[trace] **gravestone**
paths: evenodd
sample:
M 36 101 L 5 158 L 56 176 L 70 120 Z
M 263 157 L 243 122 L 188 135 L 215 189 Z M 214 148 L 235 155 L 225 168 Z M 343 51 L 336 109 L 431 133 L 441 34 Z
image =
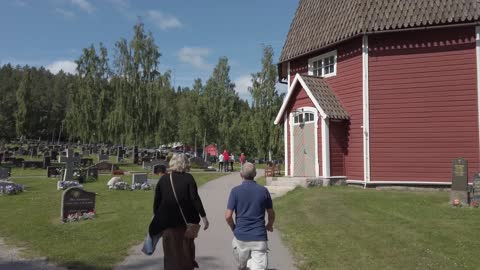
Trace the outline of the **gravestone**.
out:
M 61 177 L 63 167 L 57 166 L 51 166 L 47 167 L 47 176 L 48 178 L 57 177 Z
M 133 162 L 134 164 L 138 164 L 139 158 L 138 147 L 136 146 L 134 146 L 133 151 Z
M 452 161 L 452 183 L 450 195 L 450 201 L 451 203 L 456 200 L 459 200 L 462 205 L 468 205 L 468 161 L 462 158 L 459 158 Z
M 121 147 L 121 146 L 117 148 L 117 162 L 121 162 L 123 160 L 124 156 L 124 152 L 123 147 Z
M 162 167 L 166 169 L 167 168 L 169 167 L 163 164 L 156 164 L 158 165 L 154 165 L 152 169 L 152 173 L 155 175 L 159 175 L 162 170 Z
M 22 166 L 23 169 L 31 168 L 36 169 L 41 168 L 39 169 L 43 169 L 43 161 L 23 161 Z
M 89 167 L 93 165 L 93 159 L 89 158 L 82 158 L 80 161 L 81 168 L 82 167 Z
M 75 160 L 74 155 L 73 149 L 68 149 L 67 151 L 67 155 L 65 163 L 65 171 L 63 179 L 63 181 L 72 181 L 73 179 L 73 175 L 75 166 L 74 161 Z
M 109 160 L 109 156 L 105 154 L 101 154 L 98 156 L 100 162 L 101 161 L 107 161 Z
M 58 152 L 54 150 L 51 150 L 50 153 L 51 160 L 57 160 Z
M 161 160 L 154 160 L 150 161 L 144 161 L 143 164 L 143 168 L 146 169 L 150 170 L 156 165 L 158 165 L 163 164 Z
M 50 156 L 44 156 L 43 161 L 43 169 L 46 169 L 49 165 L 50 167 L 51 161 L 51 160 Z
M 472 200 L 473 201 L 480 203 L 480 173 L 476 173 L 474 176 L 473 183 L 473 191 L 474 189 Z
M 137 174 L 133 174 L 132 177 L 132 186 L 134 186 L 136 184 L 143 184 L 147 182 L 148 182 L 148 177 L 146 173 L 139 173 Z
M 98 168 L 94 166 L 90 166 L 92 167 L 87 168 L 86 173 L 87 178 L 95 178 L 93 179 L 98 180 L 98 176 L 99 172 L 98 173 Z
M 4 180 L 8 179 L 11 175 L 11 170 L 10 168 L 0 167 L 0 180 Z
M 207 162 L 205 162 L 203 158 L 199 157 L 193 157 L 189 159 L 190 163 L 192 167 L 192 168 L 203 169 L 207 169 L 209 165 Z
M 98 170 L 99 171 L 103 172 L 106 171 L 110 172 L 114 170 L 118 170 L 119 169 L 118 165 L 110 163 L 110 162 L 103 161 L 98 163 L 95 166 Z
M 64 191 L 62 195 L 61 210 L 61 215 L 62 221 L 65 221 L 69 215 L 73 215 L 77 214 L 80 215 L 86 213 L 95 212 L 95 205 L 96 193 L 88 192 L 80 188 L 72 187 Z

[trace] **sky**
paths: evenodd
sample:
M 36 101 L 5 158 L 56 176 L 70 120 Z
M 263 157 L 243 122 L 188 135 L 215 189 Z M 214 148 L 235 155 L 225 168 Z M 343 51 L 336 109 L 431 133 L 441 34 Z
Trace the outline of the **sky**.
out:
M 75 60 L 80 56 L 82 49 L 92 44 L 97 45 L 101 42 L 108 48 L 109 58 L 113 59 L 115 42 L 123 38 L 130 40 L 133 34 L 133 25 L 140 21 L 144 23 L 146 31 L 151 31 L 162 55 L 160 59 L 160 73 L 171 69 L 174 86 L 191 86 L 194 79 L 199 78 L 204 82 L 208 79 L 220 57 L 228 56 L 230 67 L 230 77 L 235 84 L 241 98 L 248 98 L 248 88 L 250 84 L 250 74 L 261 70 L 262 45 L 272 45 L 277 62 L 298 3 L 298 0 L 158 0 L 4 0 L 0 3 L 0 65 L 10 63 L 17 65 L 44 66 L 55 74 L 61 69 L 67 72 L 75 73 Z M 279 85 L 279 91 L 286 91 L 286 85 Z

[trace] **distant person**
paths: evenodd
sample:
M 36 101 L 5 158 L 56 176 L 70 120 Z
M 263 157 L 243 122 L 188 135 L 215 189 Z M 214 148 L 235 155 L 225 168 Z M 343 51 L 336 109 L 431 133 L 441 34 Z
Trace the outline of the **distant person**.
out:
M 246 155 L 245 157 L 244 153 L 241 153 L 239 160 L 240 162 L 241 168 L 242 170 L 244 163 L 245 165 L 246 159 Z
M 220 154 L 218 158 L 219 164 L 219 171 L 222 172 L 223 170 L 224 157 L 223 154 Z
M 229 169 L 228 166 L 230 155 L 229 153 L 225 148 L 223 154 L 224 170 L 226 172 L 228 172 Z
M 234 161 L 235 161 L 234 154 L 232 153 L 229 158 L 231 170 L 233 173 L 233 169 Z
M 273 233 L 273 226 L 275 219 L 275 214 L 271 197 L 269 191 L 264 187 L 257 184 L 254 180 L 256 173 L 255 165 L 246 161 L 241 171 L 242 184 L 232 189 L 228 200 L 227 209 L 225 215 L 226 221 L 233 232 L 234 236 L 232 243 L 234 257 L 237 261 L 239 270 L 256 269 L 267 269 L 268 265 L 268 256 L 267 258 L 268 245 L 267 230 Z M 268 223 L 265 225 L 265 212 L 268 212 Z M 233 219 L 233 213 L 235 213 L 235 222 Z
M 156 187 L 154 202 L 154 217 L 150 226 L 149 233 L 151 235 L 163 234 L 164 265 L 164 270 L 192 270 L 199 267 L 195 259 L 195 247 L 193 238 L 187 238 L 185 234 L 187 230 L 187 224 L 199 224 L 201 218 L 203 222 L 205 231 L 210 226 L 201 200 L 198 194 L 197 186 L 195 180 L 191 174 L 187 173 L 190 167 L 188 159 L 184 154 L 175 154 L 170 161 L 170 168 L 172 172 L 161 177 Z

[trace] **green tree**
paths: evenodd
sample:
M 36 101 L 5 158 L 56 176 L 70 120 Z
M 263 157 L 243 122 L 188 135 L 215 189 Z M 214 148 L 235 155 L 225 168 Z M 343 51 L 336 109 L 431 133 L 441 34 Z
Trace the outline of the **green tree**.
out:
M 279 94 L 275 87 L 277 79 L 277 71 L 276 67 L 273 63 L 273 58 L 274 54 L 271 46 L 266 46 L 263 48 L 262 67 L 262 71 L 252 74 L 252 86 L 249 90 L 252 96 L 253 121 L 254 125 L 251 131 L 254 138 L 259 157 L 267 158 L 268 154 L 271 153 L 275 156 L 279 156 L 282 143 L 282 128 L 274 125 L 274 120 L 284 98 Z
M 15 116 L 16 120 L 16 132 L 17 136 L 26 136 L 27 127 L 29 98 L 31 90 L 31 84 L 30 71 L 27 70 L 24 74 L 18 89 L 16 93 L 17 108 Z

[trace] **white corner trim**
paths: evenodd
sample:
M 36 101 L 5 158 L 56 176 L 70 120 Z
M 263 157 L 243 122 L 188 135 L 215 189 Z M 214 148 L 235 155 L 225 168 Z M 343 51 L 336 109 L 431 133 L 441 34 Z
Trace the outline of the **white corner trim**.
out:
M 330 155 L 329 134 L 329 120 L 328 118 L 325 118 L 321 119 L 322 123 L 321 127 L 322 129 L 322 173 L 323 177 L 330 177 Z
M 288 116 L 286 112 L 284 115 L 284 150 L 285 168 L 285 176 L 289 176 L 287 166 L 289 165 L 288 150 L 288 127 Z
M 394 184 L 413 185 L 450 185 L 453 183 L 451 182 L 438 182 L 418 181 L 413 180 L 395 181 L 388 181 L 380 180 L 378 181 L 370 181 L 369 184 L 390 184 L 394 185 Z
M 274 124 L 277 125 L 280 123 L 289 101 L 291 98 L 293 94 L 293 89 L 296 87 L 297 83 L 300 83 L 315 106 L 320 113 L 322 117 L 322 118 L 326 118 L 327 116 L 323 109 L 320 106 L 317 101 L 314 97 L 304 81 L 301 77 L 301 75 L 297 73 L 292 83 L 289 88 L 288 92 L 276 117 Z
M 323 118 L 318 117 L 318 113 L 317 110 L 314 114 L 315 126 L 314 136 L 315 140 L 315 176 L 318 177 L 320 176 L 319 161 L 319 157 L 318 134 L 318 124 L 319 120 L 323 121 Z M 322 163 L 322 167 L 323 169 L 323 165 Z M 323 147 L 322 150 L 323 152 Z
M 357 184 L 362 184 L 366 183 L 362 180 L 348 180 L 346 181 L 348 185 L 348 183 Z
M 479 136 L 479 148 L 480 148 L 480 26 L 476 26 L 475 28 L 476 34 L 476 56 L 477 76 L 477 97 L 478 101 L 477 104 L 478 112 L 477 116 L 478 120 Z M 478 150 L 480 154 L 480 149 L 479 150 L 478 148 Z
M 293 176 L 294 174 L 294 162 L 295 158 L 294 145 L 294 136 L 293 117 L 293 113 L 288 113 L 287 116 L 289 122 L 290 136 L 290 152 L 291 154 L 290 159 L 291 157 L 290 166 L 290 176 Z
M 365 183 L 370 182 L 370 146 L 369 139 L 370 135 L 369 124 L 369 73 L 368 66 L 369 68 L 368 36 L 364 34 L 362 44 L 362 63 L 363 99 L 363 137 L 364 159 L 364 179 Z

